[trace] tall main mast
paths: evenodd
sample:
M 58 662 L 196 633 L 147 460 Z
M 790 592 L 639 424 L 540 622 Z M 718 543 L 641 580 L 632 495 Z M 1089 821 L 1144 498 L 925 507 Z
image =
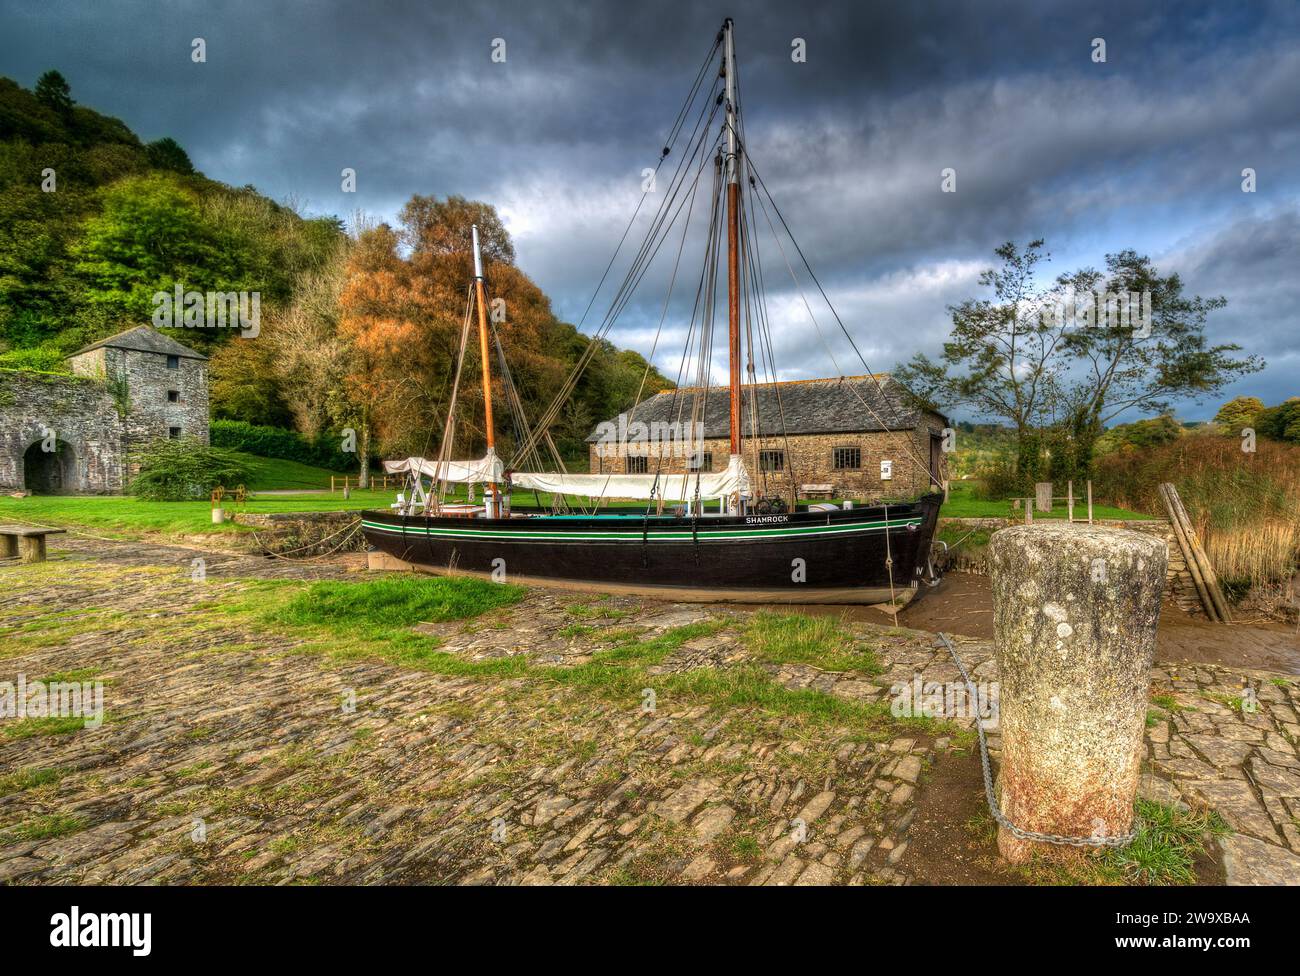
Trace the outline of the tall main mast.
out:
M 727 17 L 723 26 L 723 67 L 725 91 L 725 168 L 727 203 L 728 289 L 728 321 L 730 388 L 730 454 L 737 457 L 741 452 L 741 364 L 739 314 L 739 173 L 740 163 L 737 150 L 736 71 L 732 19 Z
M 485 412 L 485 423 L 487 450 L 489 456 L 494 455 L 494 429 L 489 348 L 483 269 L 477 225 L 472 225 L 472 238 L 476 299 L 478 315 L 482 378 Z M 497 485 L 493 483 L 488 486 L 485 501 L 487 509 L 485 513 L 486 517 L 496 517 Z

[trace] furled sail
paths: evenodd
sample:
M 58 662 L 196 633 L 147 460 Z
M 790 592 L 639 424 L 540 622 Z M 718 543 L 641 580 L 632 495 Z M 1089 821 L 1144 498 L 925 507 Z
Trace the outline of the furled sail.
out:
M 748 494 L 750 490 L 749 477 L 741 456 L 732 456 L 725 471 L 713 473 L 641 474 L 584 474 L 513 472 L 511 478 L 512 487 L 594 498 L 623 498 L 683 501 L 729 497 L 736 493 Z
M 419 457 L 410 457 L 400 460 L 384 460 L 383 465 L 387 474 L 417 474 L 439 481 L 454 483 L 497 483 L 504 480 L 504 472 L 501 460 L 492 451 L 480 459 L 459 461 L 455 460 L 441 461 Z

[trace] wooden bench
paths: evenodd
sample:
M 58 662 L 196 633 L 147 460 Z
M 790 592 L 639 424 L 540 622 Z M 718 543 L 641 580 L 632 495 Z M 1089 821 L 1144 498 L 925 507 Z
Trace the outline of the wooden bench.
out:
M 801 496 L 805 498 L 824 498 L 829 499 L 833 497 L 833 484 L 805 484 L 800 486 Z
M 47 553 L 46 548 L 46 535 L 66 533 L 65 529 L 14 525 L 0 525 L 0 557 L 11 558 L 21 556 L 21 563 L 35 563 L 45 561 Z

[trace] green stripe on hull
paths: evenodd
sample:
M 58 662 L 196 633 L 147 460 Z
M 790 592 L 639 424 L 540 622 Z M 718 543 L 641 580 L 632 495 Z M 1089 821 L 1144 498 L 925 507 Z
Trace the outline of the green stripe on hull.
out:
M 459 539 L 553 541 L 639 541 L 644 538 L 650 541 L 690 541 L 698 537 L 700 542 L 754 539 L 775 539 L 859 533 L 885 530 L 885 521 L 861 523 L 846 526 L 828 525 L 778 528 L 702 529 L 695 535 L 690 529 L 617 532 L 537 531 L 482 529 L 456 529 L 445 527 L 424 527 L 418 524 L 403 526 L 363 520 L 363 528 L 400 535 L 423 535 L 436 538 Z M 892 529 L 921 526 L 923 517 L 905 519 L 888 521 L 887 528 Z

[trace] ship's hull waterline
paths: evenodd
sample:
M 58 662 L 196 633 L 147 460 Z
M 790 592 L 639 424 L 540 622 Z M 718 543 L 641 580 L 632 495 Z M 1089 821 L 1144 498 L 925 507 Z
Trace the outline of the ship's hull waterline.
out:
M 623 516 L 468 519 L 368 511 L 362 514 L 365 539 L 381 555 L 377 565 L 439 573 L 462 573 L 509 581 L 701 602 L 794 603 L 881 603 L 911 590 L 925 571 L 942 496 L 929 495 L 915 503 L 784 515 L 686 518 Z

